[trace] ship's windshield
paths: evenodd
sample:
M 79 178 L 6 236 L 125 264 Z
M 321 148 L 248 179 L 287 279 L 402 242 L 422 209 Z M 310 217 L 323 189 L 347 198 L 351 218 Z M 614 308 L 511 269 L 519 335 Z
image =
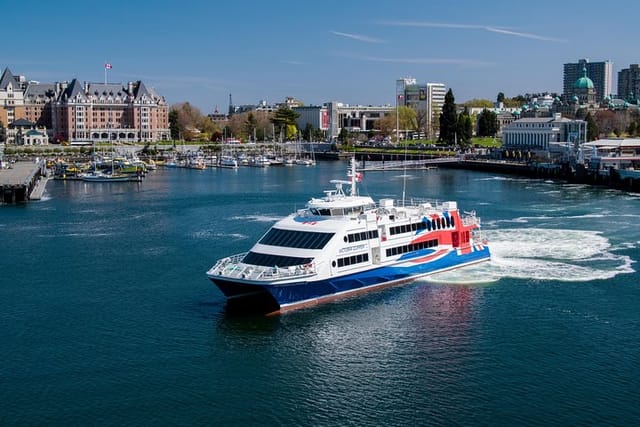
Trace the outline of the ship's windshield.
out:
M 360 206 L 343 207 L 327 208 L 310 208 L 310 212 L 314 215 L 323 216 L 343 216 L 361 213 L 366 210 L 371 209 L 375 207 L 375 205 L 362 205 Z
M 309 257 L 302 257 L 282 256 L 269 254 L 265 254 L 253 252 L 250 252 L 244 257 L 242 262 L 247 264 L 264 266 L 269 267 L 284 267 L 304 265 L 309 263 L 314 259 Z
M 266 245 L 293 248 L 306 249 L 322 249 L 329 241 L 333 237 L 334 233 L 311 232 L 292 230 L 286 230 L 275 228 L 273 228 L 258 242 Z

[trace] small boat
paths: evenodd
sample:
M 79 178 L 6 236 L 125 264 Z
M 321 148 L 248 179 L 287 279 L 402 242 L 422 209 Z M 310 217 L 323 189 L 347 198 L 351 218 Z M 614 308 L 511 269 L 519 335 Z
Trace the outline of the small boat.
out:
M 237 169 L 238 167 L 238 163 L 236 159 L 233 156 L 223 155 L 220 160 L 219 167 L 224 168 L 230 168 Z
M 204 158 L 200 157 L 192 157 L 194 158 L 189 158 L 186 163 L 186 167 L 190 169 L 195 169 L 202 170 L 206 169 L 206 162 Z
M 265 156 L 260 155 L 255 157 L 250 161 L 250 165 L 256 167 L 267 167 L 271 165 L 271 161 Z
M 275 313 L 329 301 L 364 292 L 413 281 L 421 277 L 489 260 L 491 255 L 480 229 L 480 219 L 476 217 L 475 212 L 461 213 L 455 201 L 447 201 L 440 204 L 422 201 L 405 204 L 386 198 L 376 203 L 371 197 L 358 195 L 357 184 L 363 176 L 356 171 L 356 164 L 353 158 L 347 180 L 332 180 L 335 189 L 325 191 L 325 197 L 310 199 L 305 207 L 278 221 L 247 252 L 220 259 L 207 271 L 207 277 L 224 293 L 231 308 L 253 307 L 266 312 Z
M 95 170 L 90 172 L 84 173 L 79 175 L 82 180 L 88 182 L 120 182 L 137 181 L 141 179 L 135 175 L 125 174 L 121 174 L 117 173 L 115 174 L 103 172 L 98 170 Z
M 311 159 L 302 158 L 298 158 L 295 163 L 298 165 L 302 165 L 307 166 L 314 165 L 314 164 Z

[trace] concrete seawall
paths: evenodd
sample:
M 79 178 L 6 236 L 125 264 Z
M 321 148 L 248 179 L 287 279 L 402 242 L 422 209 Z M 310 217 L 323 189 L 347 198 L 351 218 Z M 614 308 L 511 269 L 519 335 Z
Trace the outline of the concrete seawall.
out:
M 628 178 L 622 179 L 615 169 L 610 170 L 608 176 L 602 175 L 580 166 L 574 169 L 565 164 L 561 165 L 552 165 L 541 163 L 530 163 L 532 164 L 486 160 L 460 160 L 459 162 L 444 164 L 439 167 L 452 168 L 507 174 L 544 179 L 553 179 L 562 180 L 573 183 L 604 186 L 626 191 L 640 192 L 640 180 Z

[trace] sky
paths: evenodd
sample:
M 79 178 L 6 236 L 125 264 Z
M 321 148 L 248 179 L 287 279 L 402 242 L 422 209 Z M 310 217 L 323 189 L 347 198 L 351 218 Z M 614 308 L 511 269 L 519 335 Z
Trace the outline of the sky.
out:
M 281 1 L 147 0 L 64 0 L 50 1 L 22 0 L 12 6 L 13 13 L 3 19 L 4 44 L 0 54 L 0 68 L 9 68 L 14 74 L 45 83 L 60 81 L 105 82 L 105 62 L 113 67 L 107 71 L 107 81 L 118 83 L 140 80 L 164 96 L 170 105 L 187 101 L 205 113 L 228 111 L 230 93 L 234 105 L 255 104 L 265 99 L 270 105 L 291 96 L 310 106 L 335 101 L 353 105 L 395 104 L 395 80 L 411 76 L 419 83 L 439 82 L 452 89 L 457 104 L 474 98 L 495 100 L 499 91 L 510 97 L 525 93 L 562 92 L 563 65 L 587 57 L 591 62 L 612 60 L 615 90 L 618 71 L 640 61 L 637 32 L 640 1 L 624 0 L 610 2 L 541 0 L 530 2 L 495 0 L 490 1 L 368 0 Z

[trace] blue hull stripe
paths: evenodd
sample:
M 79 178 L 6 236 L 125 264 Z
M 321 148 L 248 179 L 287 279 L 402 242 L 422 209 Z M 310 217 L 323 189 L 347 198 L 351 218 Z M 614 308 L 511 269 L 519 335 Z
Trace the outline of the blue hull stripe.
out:
M 371 286 L 381 285 L 391 282 L 398 282 L 420 276 L 450 269 L 457 266 L 482 261 L 490 258 L 490 250 L 486 247 L 481 250 L 476 250 L 464 255 L 458 255 L 455 250 L 438 259 L 412 265 L 398 266 L 386 266 L 352 274 L 315 281 L 283 284 L 249 285 L 216 278 L 212 280 L 221 290 L 228 297 L 262 294 L 267 298 L 271 296 L 280 307 L 316 299 L 342 293 L 346 293 Z

